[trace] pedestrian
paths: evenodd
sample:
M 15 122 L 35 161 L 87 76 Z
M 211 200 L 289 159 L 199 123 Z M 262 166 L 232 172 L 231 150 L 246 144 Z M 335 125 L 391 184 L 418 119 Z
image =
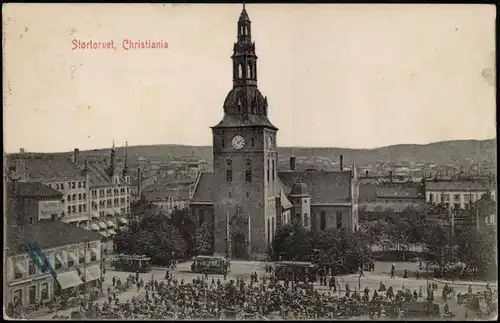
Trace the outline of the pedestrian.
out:
M 468 293 L 471 294 L 472 294 L 472 287 L 470 284 L 468 288 Z
M 395 279 L 395 272 L 394 267 L 391 268 L 390 277 L 391 279 Z
M 109 304 L 110 306 L 112 302 L 112 298 L 111 295 L 107 297 L 109 298 L 108 299 Z
M 116 277 L 114 276 L 113 275 L 112 282 L 113 287 L 115 287 L 116 283 Z
M 137 292 L 139 292 L 140 288 L 140 284 L 141 283 L 137 282 Z
M 362 264 L 359 268 L 359 277 L 365 277 L 363 271 L 363 269 Z
M 423 297 L 422 286 L 420 286 L 419 289 L 419 293 L 418 294 L 419 298 L 422 298 Z
M 416 272 L 416 279 L 419 280 L 420 280 L 420 275 L 418 269 Z

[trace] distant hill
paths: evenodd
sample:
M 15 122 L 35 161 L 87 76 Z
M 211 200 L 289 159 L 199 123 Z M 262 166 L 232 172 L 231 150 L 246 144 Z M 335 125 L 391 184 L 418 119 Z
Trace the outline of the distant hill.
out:
M 325 157 L 334 162 L 338 162 L 340 154 L 344 156 L 344 165 L 350 165 L 355 161 L 357 165 L 372 164 L 378 162 L 433 162 L 439 165 L 463 163 L 467 160 L 477 163 L 489 162 L 496 163 L 496 139 L 488 140 L 462 140 L 438 142 L 425 145 L 404 144 L 371 149 L 322 148 L 284 147 L 279 147 L 279 158 L 282 159 L 294 156 L 310 159 L 314 157 Z M 155 145 L 133 146 L 128 147 L 129 160 L 131 165 L 140 157 L 154 157 L 160 160 L 165 160 L 182 158 L 191 159 L 204 159 L 211 163 L 212 157 L 212 146 L 187 146 L 166 144 L 168 145 Z M 84 156 L 96 155 L 109 158 L 109 149 L 97 149 L 99 150 L 81 151 L 79 155 Z M 122 158 L 124 151 L 124 147 L 115 148 L 118 158 Z M 69 157 L 73 152 L 67 152 Z

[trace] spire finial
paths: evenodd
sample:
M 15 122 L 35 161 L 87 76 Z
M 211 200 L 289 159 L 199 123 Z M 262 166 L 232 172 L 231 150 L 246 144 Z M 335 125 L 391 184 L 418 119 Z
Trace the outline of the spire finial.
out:
M 112 144 L 112 148 L 115 148 L 115 141 L 113 140 Z

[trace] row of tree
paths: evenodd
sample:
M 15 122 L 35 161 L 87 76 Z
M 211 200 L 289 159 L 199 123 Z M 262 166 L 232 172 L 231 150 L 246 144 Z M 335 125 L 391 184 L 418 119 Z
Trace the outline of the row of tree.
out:
M 158 265 L 168 265 L 173 258 L 179 259 L 180 258 L 186 259 L 199 254 L 204 254 L 211 253 L 212 245 L 212 237 L 205 222 L 200 227 L 196 224 L 188 209 L 183 210 L 175 210 L 171 215 L 159 214 L 147 214 L 139 221 L 131 223 L 128 230 L 124 232 L 120 232 L 115 238 L 114 242 L 118 253 L 133 254 L 143 254 L 152 258 L 152 263 Z
M 340 273 L 355 272 L 362 265 L 367 263 L 371 257 L 371 251 L 359 232 L 348 232 L 344 230 L 331 229 L 326 231 L 313 232 L 306 230 L 301 226 L 294 224 L 284 226 L 277 231 L 273 240 L 271 249 L 269 251 L 271 259 L 275 260 L 306 261 L 310 261 L 317 264 L 332 267 Z
M 408 208 L 398 215 L 390 210 L 377 214 L 376 220 L 362 222 L 360 226 L 360 234 L 367 245 L 379 245 L 382 250 L 392 249 L 397 246 L 404 246 L 407 250 L 410 246 L 419 245 L 424 250 L 420 257 L 429 260 L 431 264 L 442 269 L 460 264 L 470 269 L 475 278 L 489 278 L 495 272 L 496 242 L 496 232 L 485 230 L 480 232 L 473 226 L 458 228 L 452 231 L 448 221 L 444 220 L 448 211 L 439 206 L 419 208 Z

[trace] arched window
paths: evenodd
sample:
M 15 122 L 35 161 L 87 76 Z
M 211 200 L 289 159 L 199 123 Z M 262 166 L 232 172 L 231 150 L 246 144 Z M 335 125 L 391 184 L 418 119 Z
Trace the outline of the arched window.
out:
M 248 71 L 247 78 L 251 78 L 249 79 L 253 78 L 252 73 L 252 66 L 251 64 L 253 63 L 249 62 L 247 68 L 248 66 L 247 73 Z
M 321 211 L 320 216 L 320 226 L 321 230 L 326 230 L 326 213 L 323 211 Z
M 227 160 L 227 167 L 226 174 L 226 178 L 228 182 L 231 182 L 232 180 L 233 175 L 232 162 L 231 160 Z
M 252 182 L 252 165 L 251 160 L 248 159 L 246 162 L 245 179 L 246 182 Z
M 267 180 L 269 183 L 270 179 L 270 161 L 268 158 L 267 163 Z
M 238 67 L 238 78 L 240 78 L 240 80 L 243 76 L 243 69 L 242 64 L 239 64 Z
M 254 147 L 255 146 L 255 142 L 254 138 L 251 138 L 251 146 Z
M 304 226 L 307 227 L 309 226 L 309 217 L 307 213 L 304 213 Z
M 199 211 L 199 224 L 200 226 L 204 223 L 202 222 L 205 222 L 205 216 L 204 211 L 205 210 L 201 209 Z
M 301 214 L 299 213 L 297 213 L 295 217 L 295 223 L 299 225 L 303 224 L 302 223 Z
M 268 217 L 267 224 L 267 238 L 268 242 L 271 242 L 270 237 L 270 229 L 271 231 L 270 224 L 270 220 Z
M 275 161 L 273 158 L 272 163 L 272 171 L 271 169 L 272 173 L 272 179 L 274 182 L 275 178 Z

